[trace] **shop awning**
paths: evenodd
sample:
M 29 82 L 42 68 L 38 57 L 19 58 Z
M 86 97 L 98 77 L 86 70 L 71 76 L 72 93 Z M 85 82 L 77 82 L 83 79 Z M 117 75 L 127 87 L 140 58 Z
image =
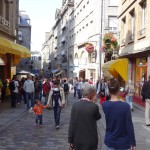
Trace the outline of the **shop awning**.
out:
M 127 81 L 128 71 L 128 59 L 116 59 L 118 60 L 113 60 L 106 63 L 102 66 L 102 68 L 103 72 L 107 72 L 108 71 L 113 77 L 117 78 L 118 76 L 118 74 L 122 77 L 124 81 Z
M 18 55 L 22 58 L 26 58 L 31 57 L 31 54 L 29 50 L 25 47 L 21 45 L 15 43 L 9 40 L 5 39 L 1 37 L 0 38 L 0 54 L 4 54 L 9 53 L 11 54 Z
M 51 71 L 53 72 L 51 73 L 55 73 L 54 74 L 60 71 L 59 69 L 55 69 Z
M 17 70 L 17 73 L 15 74 L 20 75 L 26 75 L 30 74 L 32 76 L 36 76 L 32 73 L 24 70 Z
M 0 58 L 0 66 L 1 66 L 5 65 L 4 61 Z

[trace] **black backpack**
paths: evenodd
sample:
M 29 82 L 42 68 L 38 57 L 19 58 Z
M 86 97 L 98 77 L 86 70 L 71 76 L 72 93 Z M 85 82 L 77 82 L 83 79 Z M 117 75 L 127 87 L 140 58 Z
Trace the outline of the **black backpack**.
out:
M 69 92 L 69 86 L 66 82 L 66 84 L 64 84 L 64 92 Z
M 55 102 L 55 105 L 59 105 L 59 98 L 61 101 L 61 98 L 60 91 L 54 91 L 53 89 L 52 98 L 52 103 Z
M 14 82 L 16 81 L 11 81 L 9 84 L 9 88 L 12 93 L 14 91 L 16 87 L 15 88 L 15 83 Z

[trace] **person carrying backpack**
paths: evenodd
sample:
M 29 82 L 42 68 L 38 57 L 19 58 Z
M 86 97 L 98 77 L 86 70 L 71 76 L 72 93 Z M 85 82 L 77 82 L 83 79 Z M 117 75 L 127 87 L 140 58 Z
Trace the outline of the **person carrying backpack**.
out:
M 19 88 L 19 82 L 18 84 L 17 77 L 15 76 L 13 76 L 13 78 L 11 82 L 9 83 L 9 87 L 11 94 L 11 107 L 14 108 L 16 107 L 16 102 L 19 91 L 18 86 Z
M 64 92 L 63 88 L 59 87 L 59 83 L 58 81 L 54 81 L 53 86 L 53 87 L 50 92 L 48 99 L 47 105 L 49 106 L 47 107 L 53 107 L 54 112 L 55 124 L 56 129 L 59 129 L 60 121 L 60 117 L 61 109 L 64 107 L 65 103 L 65 99 Z
M 68 103 L 68 98 L 69 90 L 69 86 L 67 82 L 66 81 L 65 79 L 63 85 L 62 83 L 62 87 L 64 90 L 65 97 L 66 103 L 67 105 Z

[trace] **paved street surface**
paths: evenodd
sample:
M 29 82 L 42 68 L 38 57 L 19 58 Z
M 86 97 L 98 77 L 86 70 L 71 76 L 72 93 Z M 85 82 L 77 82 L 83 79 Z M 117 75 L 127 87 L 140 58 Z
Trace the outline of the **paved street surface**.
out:
M 54 124 L 53 111 L 51 110 L 44 110 L 43 121 L 43 127 L 35 127 L 34 124 L 34 116 L 33 114 L 26 111 L 26 108 L 23 103 L 22 105 L 17 105 L 17 109 L 12 109 L 8 107 L 6 103 L 5 106 L 5 110 L 4 107 L 3 109 L 4 105 L 3 103 L 0 107 L 0 150 L 68 150 L 67 138 L 69 121 L 70 113 L 72 104 L 78 100 L 77 98 L 73 98 L 72 94 L 70 94 L 70 97 L 69 106 L 62 110 L 61 116 L 61 120 L 60 129 L 56 131 Z M 134 124 L 137 143 L 137 150 L 150 150 L 150 127 L 146 127 L 144 123 L 144 112 L 138 108 L 135 108 L 135 110 L 133 113 L 133 120 Z M 104 144 L 103 144 L 105 124 L 103 113 L 100 106 L 100 110 L 102 114 L 103 118 L 98 122 L 99 140 L 99 150 L 101 149 L 104 150 L 105 148 Z

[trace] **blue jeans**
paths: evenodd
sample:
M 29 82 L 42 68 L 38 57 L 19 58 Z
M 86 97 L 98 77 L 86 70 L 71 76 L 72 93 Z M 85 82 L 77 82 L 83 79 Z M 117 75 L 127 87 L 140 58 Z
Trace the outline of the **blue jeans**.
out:
M 130 105 L 131 110 L 133 107 L 133 102 L 132 104 L 133 98 L 133 96 L 128 96 L 127 94 L 126 98 L 126 102 Z
M 34 106 L 34 104 L 33 93 L 30 93 L 26 92 L 26 99 L 27 105 L 27 109 L 31 109 L 29 108 Z M 31 100 L 31 107 L 29 104 L 29 100 Z
M 78 99 L 81 99 L 82 97 L 81 90 L 79 89 L 77 90 L 78 94 Z
M 76 87 L 74 87 L 74 97 L 76 97 Z
M 35 101 L 36 99 L 39 100 L 40 100 L 40 94 L 39 93 L 35 93 L 34 97 Z
M 39 124 L 42 125 L 42 115 L 36 115 L 36 123 L 37 125 L 39 120 Z
M 117 149 L 110 147 L 106 146 L 106 150 L 131 150 L 129 149 Z
M 59 126 L 60 122 L 60 116 L 61 110 L 61 106 L 54 106 L 53 111 L 54 109 L 54 111 L 55 125 L 58 126 Z

